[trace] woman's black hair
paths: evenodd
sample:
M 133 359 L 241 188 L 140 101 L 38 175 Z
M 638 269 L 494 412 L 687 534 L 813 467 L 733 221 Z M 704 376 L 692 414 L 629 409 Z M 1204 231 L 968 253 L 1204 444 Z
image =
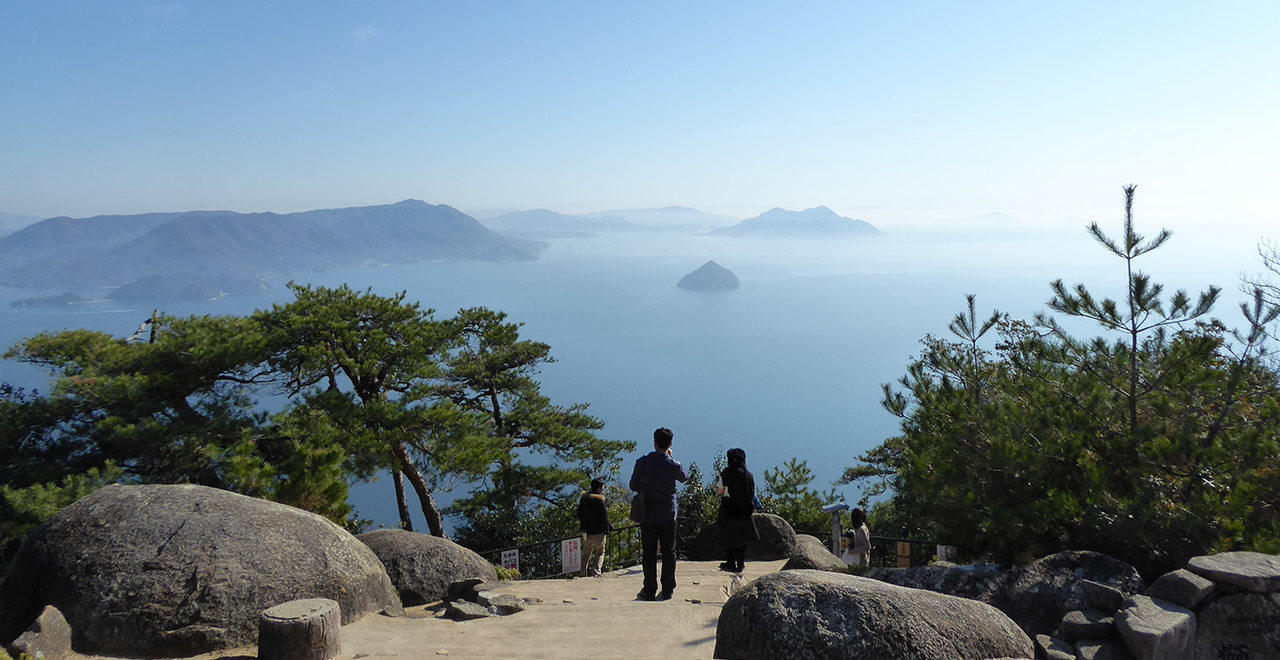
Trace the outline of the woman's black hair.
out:
M 727 463 L 729 468 L 745 468 L 746 464 L 746 455 L 744 450 L 740 448 L 732 448 L 727 453 Z

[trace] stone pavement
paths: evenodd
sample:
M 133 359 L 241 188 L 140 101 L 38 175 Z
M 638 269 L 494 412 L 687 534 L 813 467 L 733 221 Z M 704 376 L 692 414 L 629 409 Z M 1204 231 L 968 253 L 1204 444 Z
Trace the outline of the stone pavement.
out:
M 408 619 L 370 615 L 342 629 L 342 659 L 370 658 L 553 659 L 658 658 L 662 659 L 712 659 L 718 616 L 730 590 L 734 575 L 717 570 L 718 562 L 678 562 L 677 567 L 677 588 L 671 601 L 646 602 L 635 599 L 643 581 L 639 566 L 585 579 L 510 582 L 493 591 L 544 601 L 511 616 L 457 622 L 441 618 L 442 607 L 430 605 L 408 609 Z M 778 570 L 785 562 L 748 562 L 741 583 Z

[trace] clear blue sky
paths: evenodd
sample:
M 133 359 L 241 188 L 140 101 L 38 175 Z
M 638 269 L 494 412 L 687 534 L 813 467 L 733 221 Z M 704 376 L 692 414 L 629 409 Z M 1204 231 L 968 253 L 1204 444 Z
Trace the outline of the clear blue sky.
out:
M 1116 217 L 1123 183 L 1138 182 L 1141 202 L 1167 224 L 1231 222 L 1266 228 L 1280 217 L 1280 2 L 743 2 L 416 2 L 407 0 L 142 2 L 1 0 L 0 5 L 0 211 L 45 216 L 214 208 L 285 211 L 419 199 L 466 209 L 543 207 L 569 212 L 679 204 L 746 217 L 775 206 L 797 209 L 825 205 L 851 217 L 914 211 L 958 214 L 996 210 L 1027 218 Z

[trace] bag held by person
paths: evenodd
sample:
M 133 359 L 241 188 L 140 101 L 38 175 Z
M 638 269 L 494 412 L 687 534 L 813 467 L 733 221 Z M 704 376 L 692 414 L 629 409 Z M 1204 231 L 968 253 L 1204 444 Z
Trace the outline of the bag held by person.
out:
M 646 510 L 645 495 L 643 491 L 639 491 L 634 494 L 631 500 L 629 519 L 634 523 L 642 525 L 645 521 Z
M 633 523 L 640 524 L 644 524 L 646 515 L 645 488 L 647 481 L 647 476 L 640 476 L 640 488 L 632 497 L 631 501 L 629 518 Z M 644 465 L 642 457 L 638 463 L 638 467 Z

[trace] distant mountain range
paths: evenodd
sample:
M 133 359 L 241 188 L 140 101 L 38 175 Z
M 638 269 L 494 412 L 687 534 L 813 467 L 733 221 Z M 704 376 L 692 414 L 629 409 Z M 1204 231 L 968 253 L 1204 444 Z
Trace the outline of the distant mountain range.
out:
M 567 215 L 544 209 L 509 212 L 482 220 L 483 224 L 492 230 L 506 233 L 517 237 L 531 239 L 579 238 L 595 236 L 603 232 L 625 232 L 652 231 L 653 228 L 637 224 L 616 216 L 587 217 Z
M 0 285 L 35 287 L 120 286 L 151 276 L 182 273 L 198 275 L 208 281 L 235 281 L 237 290 L 244 290 L 243 280 L 364 265 L 462 259 L 506 261 L 535 259 L 545 244 L 495 234 L 473 218 L 448 206 L 408 200 L 396 204 L 323 210 L 287 214 L 204 211 L 81 218 L 56 217 L 37 222 L 0 239 Z
M 840 216 L 823 205 L 802 211 L 792 211 L 776 208 L 732 226 L 717 228 L 710 231 L 709 235 L 740 237 L 823 238 L 884 235 L 881 231 L 865 221 Z
M 24 227 L 39 221 L 40 217 L 8 213 L 0 213 L 0 236 L 7 235 Z
M 637 224 L 658 227 L 688 226 L 717 227 L 734 224 L 741 220 L 736 217 L 703 211 L 686 207 L 673 206 L 655 209 L 634 209 L 614 210 L 583 214 L 582 217 L 596 218 L 617 217 Z

